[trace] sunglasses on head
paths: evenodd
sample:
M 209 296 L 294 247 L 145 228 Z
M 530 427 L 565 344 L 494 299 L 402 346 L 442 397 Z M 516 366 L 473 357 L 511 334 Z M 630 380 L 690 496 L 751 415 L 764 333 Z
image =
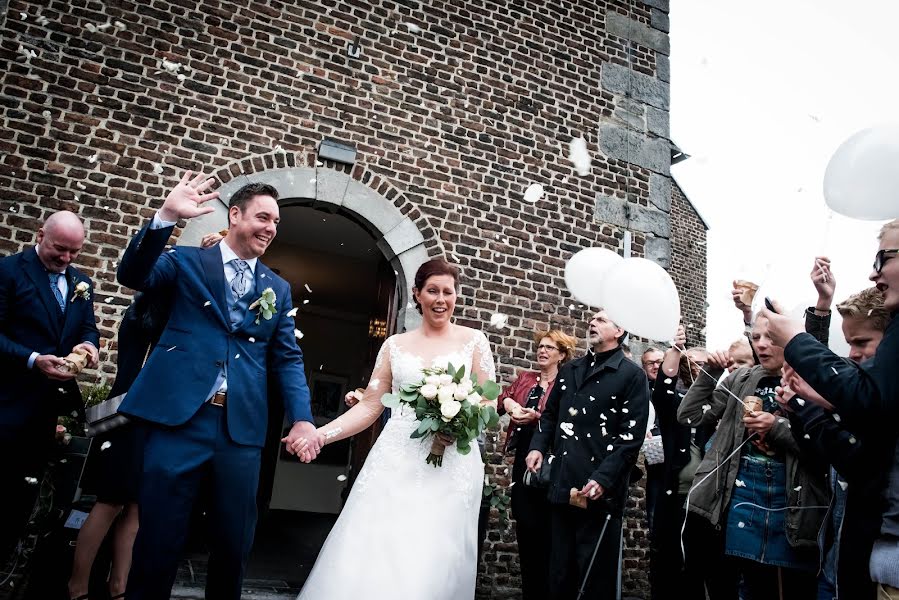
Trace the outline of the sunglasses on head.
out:
M 897 253 L 899 253 L 899 249 L 881 249 L 876 253 L 873 265 L 874 271 L 879 274 L 881 273 L 885 263 L 889 260 L 896 257 Z

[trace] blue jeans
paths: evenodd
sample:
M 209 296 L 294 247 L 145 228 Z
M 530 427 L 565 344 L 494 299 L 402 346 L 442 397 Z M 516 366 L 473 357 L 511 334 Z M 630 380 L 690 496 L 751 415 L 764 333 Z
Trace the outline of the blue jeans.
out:
M 786 469 L 784 463 L 747 455 L 743 455 L 736 479 L 744 485 L 734 485 L 728 513 L 725 541 L 725 551 L 727 555 L 748 559 L 762 564 L 815 571 L 817 567 L 815 552 L 797 553 L 786 539 L 785 510 L 787 498 L 786 487 Z

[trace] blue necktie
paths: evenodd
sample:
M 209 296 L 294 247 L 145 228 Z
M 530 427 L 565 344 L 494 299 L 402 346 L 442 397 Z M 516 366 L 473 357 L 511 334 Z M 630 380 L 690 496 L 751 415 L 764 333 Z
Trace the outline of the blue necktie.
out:
M 247 275 L 249 274 L 249 266 L 246 261 L 239 259 L 233 259 L 230 261 L 237 272 L 233 279 L 231 281 L 231 288 L 237 301 L 246 294 L 248 287 Z
M 50 286 L 52 291 L 61 311 L 65 313 L 65 300 L 63 297 L 58 285 L 60 277 L 62 277 L 62 273 L 54 273 L 50 272 L 48 274 L 50 282 Z

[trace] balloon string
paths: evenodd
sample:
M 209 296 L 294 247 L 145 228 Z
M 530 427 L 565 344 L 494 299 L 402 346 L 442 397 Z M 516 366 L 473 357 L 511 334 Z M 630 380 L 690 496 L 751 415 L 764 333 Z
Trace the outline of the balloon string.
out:
M 706 371 L 700 364 L 695 362 L 686 352 L 686 350 L 673 344 L 673 347 L 681 353 L 691 363 L 697 366 L 702 373 L 714 380 L 715 378 Z M 716 388 L 720 387 L 736 400 L 747 410 L 753 410 L 740 398 L 733 393 L 733 392 L 723 385 L 723 381 L 716 381 Z
M 830 506 L 821 505 L 815 506 L 788 506 L 780 508 L 769 508 L 750 502 L 740 502 L 731 507 L 734 509 L 746 505 L 768 512 L 776 512 L 794 509 L 802 510 L 819 509 L 830 509 Z

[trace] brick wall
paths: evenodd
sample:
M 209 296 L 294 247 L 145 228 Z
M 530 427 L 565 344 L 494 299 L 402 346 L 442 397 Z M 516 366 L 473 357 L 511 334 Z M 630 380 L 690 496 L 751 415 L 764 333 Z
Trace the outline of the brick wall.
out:
M 687 330 L 688 346 L 705 345 L 706 327 L 707 257 L 706 253 L 707 231 L 704 222 L 679 186 L 675 181 L 672 190 L 672 208 L 671 212 L 672 232 L 672 263 L 670 272 L 680 295 L 682 318 Z
M 69 208 L 84 218 L 89 234 L 79 265 L 94 278 L 105 361 L 95 379 L 113 374 L 111 339 L 130 296 L 113 279 L 118 258 L 132 232 L 158 208 L 165 192 L 185 168 L 226 174 L 253 173 L 280 166 L 314 164 L 317 144 L 326 135 L 355 144 L 359 154 L 352 176 L 382 193 L 420 226 L 429 254 L 446 254 L 461 265 L 464 275 L 459 321 L 483 329 L 494 311 L 509 315 L 509 330 L 489 333 L 502 378 L 510 381 L 518 369 L 532 367 L 531 331 L 538 326 L 557 326 L 583 338 L 587 310 L 569 297 L 563 282 L 564 264 L 574 251 L 590 245 L 621 249 L 625 229 L 633 232 L 632 251 L 671 265 L 690 319 L 704 323 L 704 248 L 685 246 L 695 223 L 669 178 L 667 0 L 577 2 L 462 0 L 433 3 L 408 0 L 376 2 L 173 0 L 10 0 L 0 30 L 0 253 L 14 253 L 31 244 L 38 225 L 50 212 Z M 515 597 L 518 580 L 513 534 L 493 528 L 481 569 L 479 598 Z M 645 590 L 645 535 L 642 528 L 642 490 L 636 488 L 628 516 L 626 589 L 641 597 Z M 594 162 L 589 176 L 578 176 L 566 158 L 568 140 L 583 134 Z M 529 183 L 543 183 L 548 195 L 533 205 L 521 199 Z M 500 482 L 508 479 L 501 458 L 494 454 L 487 471 Z M 346 46 L 359 39 L 360 57 L 347 58 Z

